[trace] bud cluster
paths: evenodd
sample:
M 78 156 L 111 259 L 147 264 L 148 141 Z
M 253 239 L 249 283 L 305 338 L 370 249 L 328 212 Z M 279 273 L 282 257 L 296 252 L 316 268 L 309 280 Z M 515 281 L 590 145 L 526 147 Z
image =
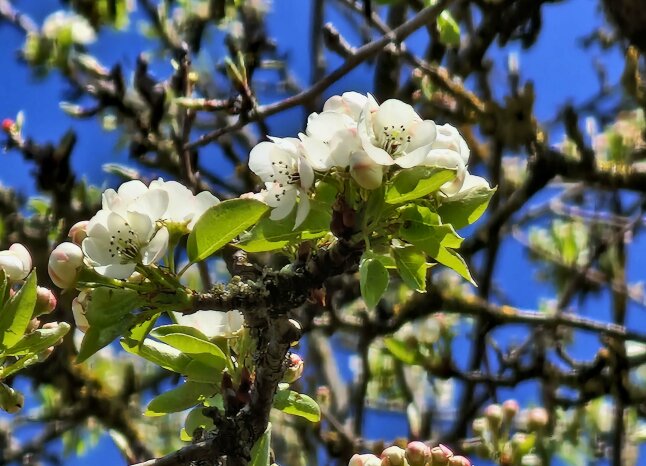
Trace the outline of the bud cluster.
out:
M 371 454 L 356 454 L 350 459 L 349 466 L 471 466 L 470 460 L 464 456 L 456 455 L 447 447 L 441 444 L 435 447 L 430 447 L 424 443 L 419 441 L 414 441 L 407 444 L 405 448 L 397 446 L 392 446 L 387 448 L 378 456 Z

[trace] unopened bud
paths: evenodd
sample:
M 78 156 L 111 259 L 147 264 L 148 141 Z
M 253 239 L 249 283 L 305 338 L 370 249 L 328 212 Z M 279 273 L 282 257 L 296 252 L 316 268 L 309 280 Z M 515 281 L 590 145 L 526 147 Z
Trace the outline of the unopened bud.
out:
M 14 129 L 15 125 L 15 121 L 9 118 L 6 118 L 2 120 L 2 129 L 7 133 L 9 133 Z
M 406 447 L 406 460 L 410 466 L 423 466 L 426 462 L 430 455 L 430 451 L 428 446 L 422 442 L 414 441 L 409 443 Z
M 38 286 L 37 289 L 37 296 L 36 303 L 34 311 L 34 315 L 38 316 L 41 315 L 50 313 L 56 308 L 57 302 L 56 298 L 53 292 L 47 288 Z
M 500 426 L 503 416 L 503 412 L 501 406 L 497 404 L 490 404 L 485 410 L 485 416 L 490 426 L 493 430 L 497 430 Z
M 527 419 L 527 426 L 530 431 L 540 430 L 546 427 L 549 421 L 549 417 L 547 411 L 543 408 L 534 408 L 529 411 Z
M 31 319 L 26 329 L 26 333 L 30 333 L 34 331 L 39 328 L 40 324 L 40 320 L 38 318 L 35 318 Z
M 358 454 L 353 455 L 348 464 L 348 466 L 381 466 L 381 460 L 373 454 L 364 454 L 360 455 Z
M 511 443 L 512 449 L 515 451 L 522 447 L 526 442 L 527 440 L 527 435 L 521 432 L 517 432 L 512 436 Z
M 515 400 L 511 399 L 505 401 L 502 406 L 503 414 L 505 421 L 510 422 L 515 416 L 519 410 L 519 403 Z
M 322 406 L 325 407 L 329 407 L 331 399 L 330 395 L 330 391 L 329 387 L 325 386 L 320 386 L 317 388 L 316 395 L 317 403 Z
M 48 270 L 50 277 L 55 285 L 62 289 L 71 288 L 76 284 L 79 273 L 83 265 L 83 252 L 79 246 L 70 242 L 64 242 L 57 246 L 52 252 L 49 259 Z
M 471 466 L 471 464 L 470 460 L 463 456 L 452 456 L 449 460 L 449 466 Z
M 299 355 L 295 353 L 291 353 L 289 358 L 290 360 L 290 364 L 286 371 L 284 376 L 283 381 L 287 383 L 292 383 L 299 379 L 302 375 L 304 368 L 304 363 L 302 359 Z
M 481 435 L 486 431 L 487 427 L 487 422 L 484 418 L 480 417 L 473 420 L 472 425 L 472 429 L 475 435 L 479 436 Z
M 90 221 L 82 221 L 78 222 L 71 227 L 68 233 L 68 236 L 72 241 L 75 245 L 81 246 L 82 242 L 87 236 L 87 228 Z
M 449 459 L 453 456 L 453 452 L 447 447 L 441 444 L 436 447 L 432 448 L 430 453 L 431 453 L 432 462 L 433 466 L 444 466 L 449 464 Z
M 536 455 L 532 454 L 526 454 L 528 455 L 524 455 L 521 459 L 521 465 L 524 466 L 542 466 L 542 462 L 540 458 Z
M 406 462 L 406 451 L 398 446 L 392 446 L 387 448 L 382 452 L 381 457 L 381 466 L 405 466 Z

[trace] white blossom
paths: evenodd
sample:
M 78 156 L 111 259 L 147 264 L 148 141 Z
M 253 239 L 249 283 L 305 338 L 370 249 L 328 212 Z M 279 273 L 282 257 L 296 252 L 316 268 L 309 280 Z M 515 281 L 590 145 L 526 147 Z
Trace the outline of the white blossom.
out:
M 466 172 L 463 182 L 459 190 L 453 194 L 448 194 L 445 192 L 443 192 L 444 195 L 452 200 L 457 200 L 467 198 L 471 195 L 474 191 L 484 189 L 491 189 L 487 180 L 481 177 Z
M 8 250 L 0 251 L 0 269 L 3 269 L 7 277 L 12 280 L 22 280 L 27 277 L 32 268 L 32 260 L 29 252 L 21 243 L 13 243 Z
M 374 162 L 374 160 L 368 156 L 366 152 L 362 150 L 358 150 L 353 152 L 350 158 L 350 173 L 354 180 L 362 187 L 366 189 L 376 189 L 381 185 L 383 178 L 384 167 Z
M 244 319 L 241 313 L 236 310 L 225 312 L 210 310 L 201 310 L 194 313 L 186 315 L 179 313 L 174 313 L 176 319 L 178 324 L 195 328 L 199 330 L 208 338 L 221 337 L 231 338 L 235 336 L 237 332 L 243 328 L 244 323 Z
M 411 106 L 395 99 L 390 99 L 379 105 L 370 94 L 358 122 L 358 133 L 364 150 L 375 162 L 381 165 L 391 165 L 396 164 L 403 168 L 415 167 L 423 162 L 436 138 L 437 131 L 435 123 L 431 120 L 423 120 Z
M 422 163 L 423 165 L 447 168 L 456 170 L 456 177 L 451 181 L 444 184 L 440 191 L 445 195 L 450 196 L 456 194 L 461 188 L 467 174 L 467 166 L 469 159 L 470 151 L 466 142 L 455 127 L 445 123 L 445 125 L 437 126 L 437 136 L 426 156 Z
M 48 16 L 43 23 L 42 31 L 45 36 L 50 39 L 56 39 L 61 34 L 66 33 L 70 34 L 73 42 L 80 44 L 88 44 L 95 41 L 96 35 L 94 30 L 88 21 L 84 17 L 74 13 L 62 11 L 56 11 Z
M 298 200 L 298 204 L 295 224 L 296 228 L 305 220 L 310 208 L 308 193 L 314 182 L 314 171 L 311 163 L 302 152 L 299 139 L 290 138 L 271 138 L 271 142 L 261 142 L 252 149 L 249 159 L 249 167 L 265 184 L 266 188 L 263 192 L 264 201 L 273 209 L 270 216 L 271 220 L 281 220 L 290 214 Z
M 166 223 L 173 223 L 186 226 L 187 231 L 191 231 L 196 222 L 206 210 L 220 202 L 218 198 L 206 191 L 201 192 L 195 196 L 188 188 L 175 181 L 165 181 L 161 178 L 150 182 L 149 190 L 160 189 L 164 191 L 168 194 L 168 206 L 164 213 L 160 215 L 160 220 Z

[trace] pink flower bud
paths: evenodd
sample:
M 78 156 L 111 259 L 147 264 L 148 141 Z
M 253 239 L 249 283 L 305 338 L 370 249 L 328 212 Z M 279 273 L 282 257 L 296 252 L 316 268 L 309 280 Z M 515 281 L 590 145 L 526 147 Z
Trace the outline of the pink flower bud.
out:
M 37 315 L 47 314 L 51 312 L 56 308 L 57 302 L 56 297 L 52 291 L 47 288 L 37 286 L 37 296 L 35 309 L 33 314 Z
M 457 455 L 459 456 L 454 456 L 449 459 L 449 466 L 471 466 L 471 462 L 466 457 Z
M 89 329 L 89 323 L 86 317 L 86 308 L 89 297 L 86 292 L 81 292 L 72 302 L 72 309 L 73 315 L 77 329 L 84 333 Z
M 49 259 L 48 270 L 51 279 L 55 285 L 63 289 L 73 287 L 76 283 L 79 272 L 83 265 L 83 252 L 79 246 L 70 242 L 64 242 L 57 246 L 52 252 Z
M 398 446 L 391 446 L 382 451 L 381 458 L 382 459 L 381 464 L 383 466 L 405 466 L 406 462 L 406 451 Z
M 492 429 L 499 429 L 502 420 L 503 412 L 501 406 L 497 404 L 490 404 L 485 410 L 485 416 L 489 424 Z
M 87 227 L 90 221 L 82 221 L 78 222 L 71 227 L 68 233 L 68 237 L 72 240 L 72 242 L 81 247 L 82 242 L 87 236 Z
M 0 268 L 3 269 L 8 278 L 12 280 L 22 280 L 27 277 L 32 268 L 32 260 L 29 252 L 21 243 L 15 243 L 10 246 L 9 250 L 0 251 Z
M 545 428 L 549 421 L 549 416 L 547 412 L 544 408 L 534 408 L 530 410 L 528 415 L 527 422 L 528 429 L 531 431 L 539 430 Z
M 366 189 L 376 189 L 382 184 L 383 176 L 383 167 L 375 162 L 362 150 L 353 152 L 350 158 L 350 173 L 354 180 L 362 187 Z
M 406 458 L 410 466 L 423 466 L 430 455 L 429 447 L 422 442 L 417 441 L 413 441 L 408 444 L 406 448 Z
M 299 355 L 295 353 L 291 353 L 289 359 L 290 357 L 290 364 L 288 368 L 283 379 L 287 383 L 292 383 L 299 379 L 302 375 L 304 368 L 304 363 L 302 359 Z
M 441 444 L 431 449 L 431 454 L 432 462 L 433 466 L 444 466 L 449 464 L 449 459 L 453 456 L 453 452 L 447 447 Z
M 6 118 L 2 120 L 2 130 L 8 133 L 12 131 L 14 127 L 15 123 L 12 119 L 8 118 Z
M 519 411 L 519 403 L 515 400 L 511 399 L 505 401 L 502 406 L 503 413 L 504 419 L 508 422 L 512 420 Z
M 373 454 L 364 454 L 360 455 L 358 454 L 353 455 L 348 464 L 348 466 L 381 466 L 381 460 Z
M 474 434 L 479 436 L 481 435 L 486 431 L 487 427 L 487 421 L 483 418 L 480 417 L 473 420 L 472 425 L 472 429 L 474 433 Z

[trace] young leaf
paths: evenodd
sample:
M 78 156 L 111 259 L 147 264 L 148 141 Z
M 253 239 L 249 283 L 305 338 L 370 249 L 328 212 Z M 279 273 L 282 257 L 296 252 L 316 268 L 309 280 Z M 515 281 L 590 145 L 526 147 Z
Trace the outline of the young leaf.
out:
M 199 428 L 208 429 L 212 429 L 214 426 L 213 420 L 203 414 L 203 406 L 198 406 L 191 410 L 187 416 L 181 434 L 181 440 L 186 441 L 191 441 L 194 431 Z
M 123 338 L 121 342 L 122 347 L 128 352 L 139 356 L 149 361 L 170 371 L 178 373 L 182 373 L 185 367 L 189 364 L 191 360 L 189 356 L 181 353 L 180 351 L 170 346 L 160 342 L 155 341 L 149 338 L 144 339 L 142 343 L 128 338 Z
M 404 363 L 410 365 L 418 365 L 422 363 L 422 358 L 417 349 L 411 346 L 405 342 L 391 337 L 383 339 L 385 346 L 392 355 Z
M 267 429 L 263 434 L 256 442 L 252 448 L 251 453 L 251 460 L 248 466 L 270 466 L 270 451 L 271 429 L 271 423 L 268 423 Z
M 444 168 L 420 166 L 399 171 L 393 178 L 386 190 L 385 202 L 389 204 L 400 204 L 405 202 L 423 197 L 433 192 L 438 191 L 443 184 L 454 179 L 457 171 Z
M 197 404 L 201 401 L 213 395 L 217 390 L 217 386 L 213 384 L 208 384 L 190 381 L 187 381 L 178 386 L 153 398 L 149 403 L 144 414 L 151 417 L 160 416 L 170 413 L 181 412 Z
M 130 314 L 126 314 L 117 318 L 112 322 L 102 325 L 90 325 L 90 327 L 84 336 L 76 360 L 77 364 L 83 362 L 98 351 L 128 331 L 134 324 L 136 319 L 134 315 Z
M 201 340 L 205 341 L 209 341 L 208 337 L 196 328 L 188 326 L 176 324 L 170 324 L 157 327 L 150 333 L 153 337 L 157 338 L 172 334 L 180 333 L 192 336 Z
M 425 254 L 419 249 L 413 246 L 399 247 L 393 248 L 392 251 L 398 272 L 404 282 L 410 289 L 422 292 L 426 292 L 426 274 L 429 266 L 426 260 Z
M 21 356 L 29 354 L 37 354 L 53 345 L 67 334 L 70 329 L 70 324 L 62 322 L 54 328 L 38 329 L 31 333 L 24 335 L 17 344 L 3 352 L 3 356 Z
M 151 336 L 177 349 L 183 353 L 189 355 L 193 359 L 198 360 L 219 371 L 223 370 L 226 365 L 226 357 L 223 351 L 216 345 L 210 342 L 185 333 L 170 333 L 168 334 L 158 333 L 157 330 L 152 330 Z
M 449 10 L 445 10 L 437 17 L 437 27 L 439 34 L 439 39 L 441 43 L 447 46 L 456 47 L 460 46 L 460 27 L 451 14 Z
M 2 309 L 0 316 L 0 348 L 9 348 L 15 345 L 23 336 L 27 328 L 32 316 L 36 301 L 36 289 L 37 283 L 35 271 L 32 271 L 25 282 L 20 289 L 7 303 Z
M 443 223 L 451 224 L 456 230 L 473 223 L 479 219 L 486 209 L 492 196 L 495 192 L 497 188 L 489 188 L 485 186 L 481 186 L 469 191 L 466 195 L 443 200 L 437 211 L 442 219 Z
M 389 282 L 389 275 L 387 270 L 383 264 L 378 260 L 365 255 L 360 264 L 360 284 L 361 294 L 368 308 L 373 309 L 377 304 L 386 290 Z
M 248 234 L 245 234 L 235 246 L 247 252 L 262 252 L 278 250 L 290 244 L 306 240 L 321 238 L 329 231 L 331 219 L 331 209 L 320 206 L 313 201 L 307 218 L 298 228 L 294 229 L 295 210 L 283 220 L 275 221 L 268 218 L 261 219 Z
M 288 414 L 299 416 L 304 418 L 312 422 L 319 422 L 321 417 L 320 408 L 315 400 L 306 395 L 290 390 L 281 390 L 277 392 L 273 403 L 273 407 L 282 411 Z
M 187 249 L 189 260 L 195 262 L 203 260 L 220 249 L 258 221 L 269 208 L 265 203 L 251 199 L 232 199 L 220 203 L 212 207 L 203 214 L 195 225 L 188 238 Z

